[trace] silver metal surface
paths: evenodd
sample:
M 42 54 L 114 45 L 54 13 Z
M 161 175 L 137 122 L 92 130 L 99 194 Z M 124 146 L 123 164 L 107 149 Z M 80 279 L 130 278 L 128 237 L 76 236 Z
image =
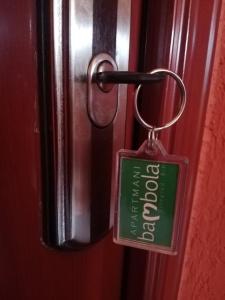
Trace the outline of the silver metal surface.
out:
M 87 101 L 87 69 L 92 56 L 93 24 L 93 0 L 70 0 L 69 3 L 69 79 L 70 125 L 70 144 L 71 152 L 70 161 L 70 172 L 71 176 L 70 189 L 70 214 L 69 218 L 71 225 L 70 235 L 67 239 L 76 241 L 78 243 L 90 243 L 90 209 L 91 203 L 90 184 L 91 146 L 90 148 L 91 134 L 91 124 L 88 117 L 86 105 Z
M 63 17 L 62 15 L 63 11 L 63 7 L 62 0 L 53 0 L 53 51 L 54 71 L 55 79 L 54 77 L 55 87 L 55 94 L 54 96 L 56 105 L 57 121 L 56 135 L 58 140 L 64 140 L 64 131 L 63 116 L 62 112 L 63 110 L 62 106 L 63 104 L 61 100 L 63 96 L 63 45 L 62 41 L 63 35 Z M 63 152 L 61 148 L 57 148 L 56 152 L 58 170 L 56 176 L 56 193 L 57 197 L 56 201 L 58 210 L 57 211 L 57 224 L 58 230 L 57 239 L 60 244 L 65 241 L 65 218 L 64 206 L 63 204 L 65 199 L 64 180 L 65 171 L 64 167 L 65 167 L 64 163 Z
M 111 56 L 106 53 L 100 53 L 91 60 L 88 70 L 88 113 L 90 118 L 94 125 L 99 127 L 103 127 L 107 126 L 113 121 L 117 111 L 118 103 L 118 89 L 117 85 L 112 86 L 112 88 L 107 90 L 107 93 L 102 90 L 99 86 L 94 80 L 94 74 L 96 73 L 103 63 L 110 64 L 113 70 L 117 71 L 117 66 L 114 60 Z
M 70 25 L 69 38 L 69 70 L 70 78 L 69 82 L 70 90 L 69 98 L 70 106 L 70 116 L 71 126 L 70 133 L 71 155 L 70 160 L 71 168 L 70 209 L 71 231 L 68 237 L 75 245 L 84 244 L 90 244 L 92 240 L 96 240 L 105 233 L 112 227 L 112 216 L 108 222 L 107 227 L 102 226 L 94 236 L 93 232 L 95 229 L 91 223 L 96 218 L 103 218 L 102 213 L 98 212 L 99 216 L 94 216 L 93 207 L 94 203 L 100 202 L 98 198 L 103 198 L 105 203 L 109 203 L 109 214 L 113 214 L 114 205 L 111 200 L 110 186 L 106 192 L 104 186 L 111 181 L 111 177 L 115 163 L 115 156 L 118 149 L 124 147 L 125 133 L 125 122 L 127 91 L 127 86 L 116 87 L 118 95 L 115 114 L 111 120 L 110 126 L 105 123 L 105 128 L 97 128 L 90 119 L 87 112 L 87 104 L 88 100 L 87 87 L 87 72 L 89 64 L 93 56 L 93 1 L 81 1 L 69 0 L 69 21 Z M 115 59 L 119 70 L 128 70 L 129 54 L 130 22 L 131 0 L 118 0 L 117 22 L 116 45 L 116 55 Z M 98 163 L 104 166 L 107 171 L 108 179 L 101 176 L 100 169 L 94 169 Z M 108 160 L 107 155 L 100 154 L 109 151 L 109 146 L 104 150 L 104 145 L 111 145 L 112 159 Z M 93 151 L 99 148 L 99 153 L 94 156 Z M 105 107 L 101 112 L 108 113 Z M 103 46 L 108 41 L 101 41 Z
M 100 70 L 106 68 L 123 71 L 128 70 L 130 34 L 131 0 L 108 0 L 103 2 L 96 0 L 52 0 L 48 2 L 42 1 L 41 17 L 41 43 L 40 52 L 42 73 L 41 80 L 44 116 L 42 141 L 43 147 L 43 168 L 45 176 L 43 176 L 43 239 L 50 247 L 80 249 L 89 245 L 100 239 L 109 231 L 113 224 L 114 205 L 111 188 L 111 177 L 114 172 L 116 152 L 124 147 L 127 93 L 127 86 L 109 85 L 100 87 L 92 81 L 92 76 L 96 69 Z
M 170 70 L 161 68 L 160 68 L 152 70 L 148 73 L 151 74 L 158 74 L 163 73 L 161 74 L 166 74 L 174 78 L 179 88 L 181 95 L 181 102 L 179 110 L 176 116 L 170 121 L 163 125 L 159 127 L 157 127 L 146 122 L 142 117 L 139 111 L 138 106 L 138 98 L 139 92 L 142 86 L 142 84 L 140 84 L 137 88 L 135 92 L 135 104 L 134 102 L 135 110 L 135 114 L 136 118 L 140 124 L 148 130 L 156 132 L 170 127 L 178 121 L 182 114 L 185 108 L 186 104 L 186 91 L 185 86 L 181 78 L 175 73 Z
M 101 62 L 97 68 L 97 72 L 113 71 L 117 70 L 117 65 L 115 70 L 115 67 L 108 61 L 103 61 L 102 64 Z M 99 87 L 102 91 L 107 93 L 111 91 L 114 86 L 114 84 L 112 83 L 107 83 L 107 84 L 100 82 L 97 83 Z

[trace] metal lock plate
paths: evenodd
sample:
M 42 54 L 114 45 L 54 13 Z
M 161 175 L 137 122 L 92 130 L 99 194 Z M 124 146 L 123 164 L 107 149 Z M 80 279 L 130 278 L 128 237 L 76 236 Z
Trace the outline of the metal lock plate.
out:
M 97 72 L 110 71 L 117 71 L 117 66 L 113 58 L 109 55 L 105 53 L 101 53 L 94 57 L 91 62 L 88 69 L 88 113 L 90 118 L 94 125 L 100 127 L 104 127 L 109 125 L 114 119 L 117 111 L 118 105 L 118 85 L 108 84 L 98 84 L 95 79 L 95 75 Z
M 116 151 L 124 146 L 127 85 L 106 87 L 109 91 L 102 91 L 96 83 L 92 83 L 88 74 L 94 72 L 99 53 L 106 53 L 105 59 L 121 71 L 128 70 L 130 29 L 130 23 L 131 1 L 117 0 L 66 1 L 60 0 L 44 1 L 40 0 L 38 11 L 40 23 L 39 29 L 39 54 L 41 133 L 42 145 L 43 203 L 42 207 L 43 217 L 43 236 L 46 244 L 53 247 L 76 249 L 83 248 L 98 240 L 108 232 L 113 223 L 113 204 L 111 200 L 111 177 Z

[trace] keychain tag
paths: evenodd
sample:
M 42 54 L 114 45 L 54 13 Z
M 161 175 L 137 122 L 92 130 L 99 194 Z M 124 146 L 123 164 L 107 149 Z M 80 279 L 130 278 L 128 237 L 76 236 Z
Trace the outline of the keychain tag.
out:
M 155 127 L 145 122 L 140 115 L 138 110 L 137 103 L 138 94 L 141 84 L 137 89 L 135 96 L 135 109 L 136 117 L 143 127 L 147 128 L 149 132 L 148 138 L 137 151 L 127 150 L 119 150 L 117 157 L 116 175 L 114 184 L 116 196 L 115 220 L 114 231 L 114 242 L 123 245 L 173 255 L 177 254 L 179 240 L 180 227 L 182 224 L 182 209 L 184 198 L 186 175 L 188 162 L 186 158 L 180 156 L 168 154 L 161 143 L 156 137 L 156 133 L 160 130 L 170 127 L 179 119 L 184 110 L 186 102 L 186 94 L 184 84 L 178 75 L 166 69 L 155 69 L 150 74 L 159 73 L 164 73 L 173 77 L 177 82 L 182 95 L 182 99 L 179 112 L 175 118 L 163 126 L 159 127 Z
M 173 155 L 168 155 L 159 140 L 155 141 L 153 146 L 154 150 L 149 150 L 147 145 L 149 141 L 145 141 L 138 151 L 133 151 L 125 150 L 119 151 L 117 165 L 118 169 L 116 181 L 118 201 L 115 214 L 114 242 L 124 245 L 169 254 L 177 254 L 177 244 L 179 236 L 179 226 L 181 218 L 181 211 L 184 192 L 187 164 L 187 159 Z

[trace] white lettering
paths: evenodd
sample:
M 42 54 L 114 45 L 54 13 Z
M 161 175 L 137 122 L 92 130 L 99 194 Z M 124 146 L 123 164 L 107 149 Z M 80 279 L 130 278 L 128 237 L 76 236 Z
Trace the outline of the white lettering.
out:
M 144 198 L 140 198 L 141 201 L 152 202 L 157 202 L 157 197 L 156 193 L 151 192 L 147 192 L 146 191 L 145 196 Z
M 154 175 L 158 175 L 159 173 L 159 166 L 161 165 L 158 164 L 156 165 L 148 165 L 147 168 L 147 172 L 149 173 L 153 173 Z M 149 170 L 150 168 L 150 172 Z
M 152 191 L 156 191 L 158 188 L 158 183 L 157 182 L 152 180 L 148 180 L 145 185 L 147 190 Z
M 143 174 L 140 176 L 146 180 L 145 185 L 146 191 L 143 198 L 142 196 L 139 200 L 145 202 L 143 205 L 142 217 L 145 222 L 143 224 L 143 231 L 141 235 L 142 236 L 137 237 L 137 239 L 147 242 L 154 242 L 155 238 L 156 221 L 160 221 L 160 215 L 153 215 L 153 212 L 157 212 L 158 211 L 157 204 L 157 191 L 159 187 L 157 180 L 159 179 L 159 171 L 160 164 L 154 165 L 149 164 L 146 168 L 146 172 L 149 174 Z
M 145 203 L 144 206 L 144 210 L 142 215 L 144 220 L 149 221 L 149 222 L 156 221 L 160 219 L 160 216 L 150 216 L 150 209 L 147 208 L 151 208 L 155 210 L 156 212 L 157 210 L 157 206 L 151 203 Z
M 151 232 L 143 232 L 141 237 L 136 237 L 140 240 L 153 242 L 154 240 L 154 234 Z

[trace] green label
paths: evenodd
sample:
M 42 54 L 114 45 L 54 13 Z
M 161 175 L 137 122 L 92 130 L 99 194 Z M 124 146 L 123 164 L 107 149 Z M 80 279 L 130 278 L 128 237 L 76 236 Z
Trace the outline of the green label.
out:
M 120 194 L 119 217 L 119 234 L 120 238 L 142 243 L 148 243 L 170 247 L 172 239 L 173 225 L 176 198 L 177 182 L 179 167 L 177 164 L 144 160 L 140 159 L 122 158 L 120 176 Z

